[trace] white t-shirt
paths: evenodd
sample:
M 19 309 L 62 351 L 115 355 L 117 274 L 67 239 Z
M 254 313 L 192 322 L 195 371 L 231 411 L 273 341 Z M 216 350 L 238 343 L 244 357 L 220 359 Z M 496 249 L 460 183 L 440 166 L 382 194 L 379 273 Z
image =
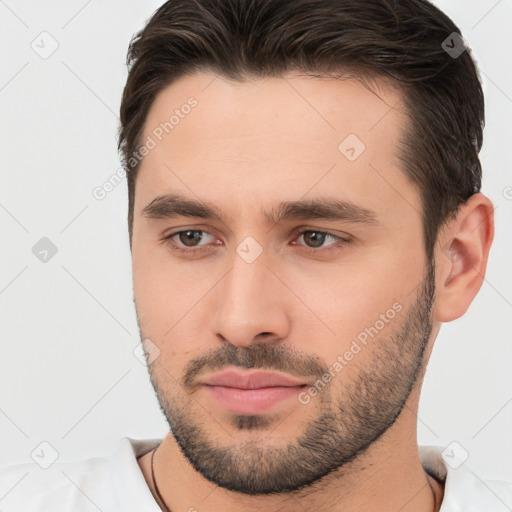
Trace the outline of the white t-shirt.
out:
M 10 466 L 0 470 L 0 512 L 161 512 L 148 487 L 136 459 L 158 445 L 162 439 L 137 440 L 125 436 L 120 441 L 115 451 L 107 457 L 94 457 L 79 462 L 55 463 L 44 469 L 35 463 L 27 463 Z M 512 483 L 493 481 L 483 481 L 464 464 L 455 469 L 446 464 L 441 456 L 442 448 L 421 446 L 419 450 L 422 464 L 428 472 L 445 481 L 445 492 L 440 512 L 510 512 L 512 508 Z M 35 455 L 45 456 L 43 450 Z

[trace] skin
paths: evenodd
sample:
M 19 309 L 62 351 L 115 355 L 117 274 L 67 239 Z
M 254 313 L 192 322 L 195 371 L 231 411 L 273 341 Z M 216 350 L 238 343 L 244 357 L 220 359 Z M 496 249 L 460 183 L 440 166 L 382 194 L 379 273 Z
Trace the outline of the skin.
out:
M 182 78 L 159 93 L 147 117 L 143 140 L 193 95 L 199 104 L 144 157 L 136 183 L 132 248 L 134 294 L 142 340 L 149 338 L 160 351 L 149 372 L 167 403 L 186 405 L 191 417 L 206 427 L 213 444 L 241 451 L 244 442 L 253 441 L 262 449 L 281 448 L 297 440 L 306 425 L 319 416 L 322 399 L 318 397 L 305 406 L 293 399 L 279 403 L 268 417 L 268 428 L 236 430 L 231 415 L 199 388 L 190 397 L 180 385 L 189 361 L 222 346 L 247 347 L 256 344 L 280 345 L 330 365 L 349 348 L 352 340 L 398 300 L 405 312 L 415 302 L 427 265 L 422 235 L 420 192 L 400 168 L 396 147 L 407 126 L 399 89 L 386 79 L 375 80 L 373 93 L 356 80 L 319 79 L 293 74 L 238 83 L 202 71 Z M 273 495 L 250 496 L 214 485 L 193 468 L 170 432 L 164 439 L 153 460 L 158 487 L 169 510 L 262 510 L 283 511 L 304 510 L 426 511 L 439 510 L 444 488 L 426 474 L 420 463 L 416 440 L 417 413 L 422 377 L 420 373 L 400 415 L 388 430 L 352 461 L 303 490 Z M 439 233 L 434 258 L 436 295 L 431 312 L 432 326 L 422 365 L 426 365 L 441 324 L 463 316 L 482 284 L 493 235 L 493 206 L 481 193 L 473 195 Z M 376 213 L 378 225 L 336 220 L 295 220 L 269 224 L 261 214 L 280 202 L 329 196 L 349 200 Z M 223 221 L 194 218 L 152 219 L 143 215 L 143 208 L 157 196 L 170 192 L 215 204 L 223 215 Z M 374 367 L 379 346 L 404 324 L 399 314 L 333 379 L 327 396 L 338 400 L 362 370 Z M 163 235 L 191 228 L 208 232 L 200 243 L 208 248 L 194 256 L 171 249 L 171 243 L 161 241 Z M 298 234 L 299 228 L 351 237 L 350 244 L 328 238 L 313 254 L 311 241 Z M 337 147 L 352 132 L 367 146 L 355 161 L 349 161 Z M 255 239 L 264 251 L 250 264 L 238 255 L 235 248 L 249 235 Z M 137 460 L 143 474 L 160 507 L 151 478 L 150 452 Z M 175 245 L 188 248 L 175 237 Z

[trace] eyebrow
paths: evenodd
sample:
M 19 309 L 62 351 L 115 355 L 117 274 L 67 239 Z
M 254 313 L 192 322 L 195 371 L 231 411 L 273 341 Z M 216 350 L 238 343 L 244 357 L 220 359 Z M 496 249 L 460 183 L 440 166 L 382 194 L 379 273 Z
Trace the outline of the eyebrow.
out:
M 304 220 L 308 219 L 327 220 L 334 220 L 375 225 L 380 224 L 374 211 L 367 209 L 352 202 L 329 197 L 305 200 L 282 202 L 270 212 L 262 212 L 266 223 L 275 224 L 283 220 Z M 215 205 L 174 194 L 164 194 L 156 197 L 142 209 L 142 216 L 153 219 L 168 219 L 178 217 L 191 217 L 224 222 L 222 212 Z

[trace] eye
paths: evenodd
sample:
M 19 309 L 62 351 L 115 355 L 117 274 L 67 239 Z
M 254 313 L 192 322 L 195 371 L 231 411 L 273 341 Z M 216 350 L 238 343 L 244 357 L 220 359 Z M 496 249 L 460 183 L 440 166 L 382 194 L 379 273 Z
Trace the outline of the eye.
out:
M 308 252 L 323 252 L 319 250 L 326 240 L 330 239 L 336 241 L 341 241 L 343 245 L 350 242 L 349 238 L 344 238 L 333 234 L 333 233 L 323 231 L 315 230 L 303 230 L 298 233 L 298 239 L 302 238 L 306 243 L 306 244 L 311 243 L 311 246 L 306 245 L 305 249 L 307 253 Z M 329 244 L 328 249 L 326 250 L 331 250 L 329 247 L 335 244 Z
M 201 243 L 209 237 L 216 239 L 213 235 L 203 230 L 193 229 L 188 229 L 174 232 L 164 236 L 161 240 L 174 250 L 191 254 L 206 249 L 211 249 L 211 245 L 205 243 Z M 314 253 L 319 253 L 333 250 L 350 242 L 350 238 L 344 238 L 329 232 L 310 229 L 301 231 L 296 234 L 297 239 L 302 238 L 305 242 L 304 251 Z M 330 248 L 334 243 L 328 244 L 326 248 L 322 247 L 327 240 L 332 240 L 342 242 L 336 248 Z M 223 243 L 218 240 L 214 245 L 220 245 Z M 302 245 L 295 242 L 292 245 Z
M 199 244 L 203 239 L 205 234 L 213 238 L 213 236 L 202 230 L 189 229 L 172 233 L 163 237 L 163 241 L 169 244 L 172 249 L 184 252 L 194 252 L 205 244 Z M 178 242 L 183 245 L 178 245 L 177 242 Z

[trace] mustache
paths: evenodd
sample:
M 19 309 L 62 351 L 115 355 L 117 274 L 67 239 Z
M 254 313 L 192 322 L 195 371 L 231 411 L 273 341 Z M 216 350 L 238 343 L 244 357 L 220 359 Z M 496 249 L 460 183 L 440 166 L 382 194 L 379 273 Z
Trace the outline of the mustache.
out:
M 192 359 L 186 366 L 182 384 L 185 389 L 190 390 L 193 386 L 198 376 L 207 371 L 219 370 L 227 366 L 234 366 L 246 369 L 274 370 L 284 372 L 296 377 L 313 376 L 320 378 L 324 373 L 328 373 L 328 367 L 315 355 L 305 355 L 281 345 L 267 344 L 255 344 L 247 346 L 239 347 L 232 345 L 227 345 L 211 350 L 200 356 Z

